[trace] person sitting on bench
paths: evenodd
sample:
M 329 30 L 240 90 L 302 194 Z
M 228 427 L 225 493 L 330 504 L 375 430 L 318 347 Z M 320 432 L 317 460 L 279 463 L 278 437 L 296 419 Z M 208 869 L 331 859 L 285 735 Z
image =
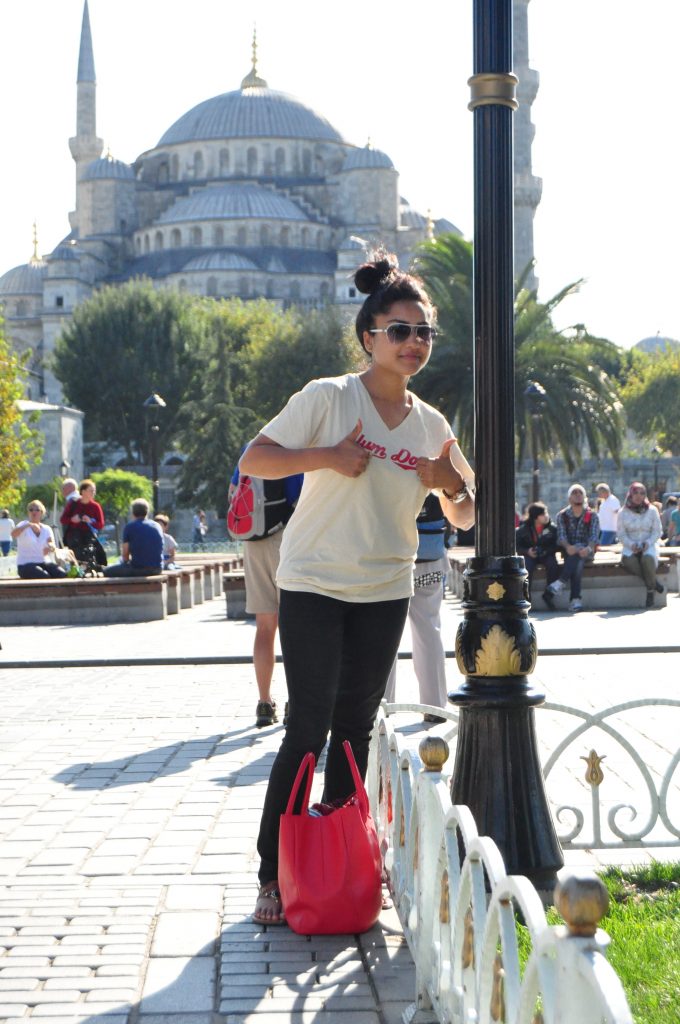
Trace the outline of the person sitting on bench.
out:
M 148 519 L 149 504 L 143 497 L 132 501 L 131 510 L 133 519 L 125 525 L 123 536 L 121 562 L 106 567 L 103 574 L 108 577 L 138 577 L 158 575 L 162 572 L 163 528 L 157 523 Z

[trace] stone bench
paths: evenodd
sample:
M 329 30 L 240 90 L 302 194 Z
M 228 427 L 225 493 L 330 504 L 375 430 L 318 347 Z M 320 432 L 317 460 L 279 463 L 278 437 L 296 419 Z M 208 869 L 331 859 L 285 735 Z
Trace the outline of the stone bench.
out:
M 168 582 L 165 574 L 148 577 L 65 579 L 57 580 L 22 580 L 18 578 L 0 578 L 0 622 L 5 626 L 28 625 L 70 625 L 143 622 L 165 619 L 168 613 Z
M 623 608 L 633 609 L 645 607 L 646 591 L 641 580 L 623 569 L 620 563 L 620 551 L 616 548 L 598 549 L 594 559 L 586 564 L 582 579 L 582 598 L 584 610 Z M 452 592 L 458 597 L 463 598 L 463 575 L 468 558 L 474 556 L 474 549 L 454 548 L 448 552 L 451 571 L 449 579 Z M 654 607 L 665 607 L 667 603 L 667 591 L 677 589 L 677 572 L 674 558 L 667 557 L 662 551 L 656 574 L 666 589 L 663 594 L 655 594 Z M 531 600 L 533 608 L 547 609 L 540 596 L 545 587 L 545 570 L 542 565 L 537 567 L 532 580 Z M 569 603 L 569 589 L 555 596 L 555 609 L 567 611 Z
M 229 620 L 251 618 L 246 612 L 246 594 L 244 570 L 234 569 L 223 574 L 222 582 L 226 603 L 226 616 Z

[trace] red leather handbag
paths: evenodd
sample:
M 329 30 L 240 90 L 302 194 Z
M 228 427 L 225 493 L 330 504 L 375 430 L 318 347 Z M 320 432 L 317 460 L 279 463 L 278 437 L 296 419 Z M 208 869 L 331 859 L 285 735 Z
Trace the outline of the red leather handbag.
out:
M 293 785 L 286 810 L 280 820 L 278 880 L 286 921 L 294 932 L 305 935 L 362 933 L 371 928 L 379 916 L 382 904 L 381 881 L 382 863 L 375 825 L 369 811 L 368 800 L 349 742 L 345 740 L 344 747 L 356 788 L 356 792 L 340 806 L 332 809 L 323 804 L 320 814 L 309 814 L 309 799 L 315 766 L 315 755 L 309 752 L 303 759 Z M 304 779 L 305 787 L 299 814 L 293 811 Z

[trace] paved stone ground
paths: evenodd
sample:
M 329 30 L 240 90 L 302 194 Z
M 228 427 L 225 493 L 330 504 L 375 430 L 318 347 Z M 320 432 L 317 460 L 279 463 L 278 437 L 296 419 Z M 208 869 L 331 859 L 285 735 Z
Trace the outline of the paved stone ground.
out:
M 102 655 L 176 655 L 245 654 L 252 648 L 253 625 L 225 621 L 223 604 L 216 600 L 161 623 L 119 626 L 15 628 L 1 631 L 0 668 L 0 1020 L 10 1023 L 36 1018 L 93 1024 L 282 1024 L 331 1024 L 396 1024 L 415 992 L 413 967 L 394 912 L 385 911 L 378 926 L 365 936 L 306 939 L 283 928 L 260 929 L 250 922 L 256 878 L 255 836 L 268 772 L 281 736 L 281 727 L 254 730 L 255 689 L 250 666 L 190 665 L 166 667 L 2 669 L 3 661 Z M 535 674 L 551 700 L 591 709 L 645 695 L 676 697 L 680 655 L 656 655 L 544 658 Z M 618 644 L 624 628 L 619 619 L 591 613 L 576 617 L 538 617 L 539 636 L 552 630 L 554 646 L 596 638 Z M 635 744 L 653 769 L 677 747 L 677 720 L 658 707 L 633 722 Z M 663 611 L 627 617 L 628 636 L 677 635 L 677 598 Z M 564 730 L 558 715 L 538 713 L 541 749 L 550 750 Z M 414 700 L 416 689 L 409 661 L 399 663 L 398 697 Z M 447 600 L 445 614 L 451 646 L 459 606 Z M 403 721 L 414 744 L 423 733 L 415 716 Z M 280 666 L 274 684 L 278 701 L 286 699 Z M 578 853 L 570 861 L 594 863 L 590 855 Z M 457 678 L 453 662 L 449 667 L 452 689 Z M 575 756 L 574 776 L 585 768 Z

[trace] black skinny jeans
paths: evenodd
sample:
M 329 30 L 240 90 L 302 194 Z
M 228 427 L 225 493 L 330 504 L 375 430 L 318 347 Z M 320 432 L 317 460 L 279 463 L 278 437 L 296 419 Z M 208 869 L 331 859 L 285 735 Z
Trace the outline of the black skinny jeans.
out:
M 279 630 L 289 698 L 289 715 L 285 735 L 272 767 L 258 836 L 258 851 L 261 859 L 259 881 L 264 884 L 277 878 L 279 823 L 280 816 L 285 810 L 296 773 L 305 754 L 311 750 L 318 759 L 330 735 L 325 767 L 323 800 L 330 801 L 349 796 L 355 788 L 342 745 L 345 739 L 350 741 L 362 779 L 366 774 L 370 737 L 377 712 L 400 641 L 408 611 L 409 599 L 364 603 L 346 602 L 307 592 L 282 591 L 280 595 Z

